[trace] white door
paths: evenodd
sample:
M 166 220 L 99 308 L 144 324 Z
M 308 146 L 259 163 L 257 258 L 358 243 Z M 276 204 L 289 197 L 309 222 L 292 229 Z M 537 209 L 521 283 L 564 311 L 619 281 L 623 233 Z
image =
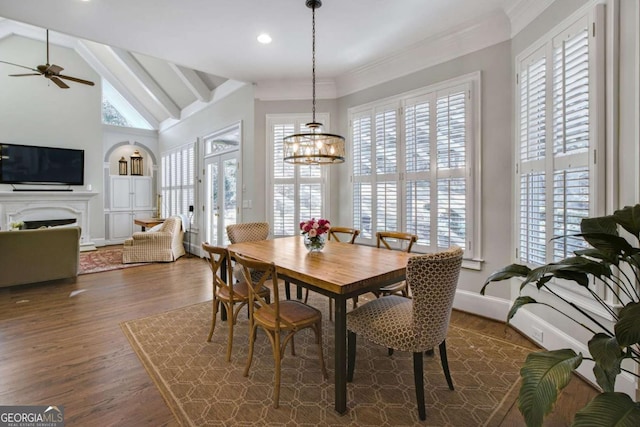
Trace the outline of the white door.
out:
M 223 246 L 230 243 L 226 233 L 226 226 L 237 222 L 239 210 L 237 203 L 237 187 L 238 157 L 239 151 L 234 151 L 205 158 L 206 198 L 205 214 L 206 240 L 213 245 Z

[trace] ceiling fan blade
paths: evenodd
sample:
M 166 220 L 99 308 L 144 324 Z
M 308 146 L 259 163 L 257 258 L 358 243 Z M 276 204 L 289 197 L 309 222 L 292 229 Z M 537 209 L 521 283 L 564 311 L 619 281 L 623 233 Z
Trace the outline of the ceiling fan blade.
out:
M 47 67 L 46 71 L 50 72 L 56 75 L 60 73 L 64 68 L 54 64 L 52 64 Z
M 17 64 L 5 61 L 0 61 L 0 63 L 3 63 L 19 67 L 27 69 L 34 71 L 38 71 L 38 70 L 33 68 Z
M 55 76 L 51 76 L 50 79 L 52 81 L 58 86 L 61 88 L 66 89 L 70 87 L 67 85 L 61 80 L 57 77 Z
M 28 76 L 39 76 L 42 74 L 38 73 L 29 73 L 25 74 L 10 74 L 9 76 L 15 77 Z
M 94 86 L 94 82 L 69 76 L 63 75 L 57 75 L 57 77 L 75 82 L 92 86 Z

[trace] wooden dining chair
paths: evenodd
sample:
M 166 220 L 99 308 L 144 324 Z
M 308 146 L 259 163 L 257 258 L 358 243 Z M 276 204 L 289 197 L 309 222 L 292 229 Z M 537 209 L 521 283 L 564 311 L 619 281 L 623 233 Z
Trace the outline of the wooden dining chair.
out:
M 354 245 L 356 239 L 360 232 L 358 229 L 347 227 L 332 226 L 329 231 L 329 240 L 334 240 L 338 242 L 347 242 Z M 333 299 L 329 298 L 329 320 L 333 320 Z M 358 296 L 352 298 L 353 308 L 356 308 L 358 303 Z M 304 302 L 307 303 L 309 294 L 309 289 L 306 289 L 305 297 Z
M 346 227 L 342 227 L 332 226 L 329 231 L 329 240 L 333 239 L 338 242 L 342 242 L 341 237 L 347 241 L 352 244 L 354 243 L 360 232 L 358 229 Z
M 221 270 L 222 266 L 226 264 L 227 272 L 231 272 L 231 259 L 228 250 L 225 248 L 213 246 L 206 243 L 202 243 L 202 248 L 208 255 L 208 262 L 213 274 L 213 284 L 212 317 L 210 330 L 206 341 L 210 343 L 215 329 L 217 314 L 222 304 L 226 311 L 228 326 L 227 361 L 230 361 L 233 341 L 233 331 L 239 312 L 249 301 L 249 286 L 246 281 L 234 282 L 233 278 L 222 278 Z M 257 289 L 257 294 L 266 301 L 270 301 L 270 290 L 264 283 L 262 287 Z
M 244 376 L 248 376 L 252 361 L 256 334 L 259 326 L 267 335 L 272 346 L 275 364 L 274 387 L 274 408 L 278 408 L 279 404 L 281 373 L 281 361 L 284 356 L 287 345 L 291 341 L 291 353 L 295 356 L 294 335 L 305 328 L 313 329 L 318 346 L 320 366 L 324 379 L 328 378 L 324 362 L 322 340 L 322 313 L 315 308 L 296 300 L 279 300 L 277 271 L 274 263 L 266 263 L 235 254 L 235 260 L 243 269 L 243 273 L 246 280 L 251 283 L 249 287 L 250 328 L 249 333 L 249 353 Z M 271 303 L 264 298 L 259 291 L 268 280 L 272 280 L 274 297 Z M 261 277 L 257 278 L 256 273 L 260 273 Z
M 266 240 L 269 234 L 269 223 L 265 222 L 252 222 L 246 223 L 230 224 L 226 226 L 227 236 L 232 244 L 236 243 Z M 242 274 L 240 266 L 235 265 L 233 271 L 233 276 L 240 281 L 242 280 Z
M 414 381 L 419 416 L 422 421 L 426 419 L 424 395 L 423 354 L 438 345 L 442 367 L 450 390 L 455 390 L 449 371 L 445 341 L 462 261 L 463 251 L 458 247 L 452 247 L 445 251 L 417 256 L 410 258 L 407 263 L 406 281 L 413 294 L 412 300 L 398 295 L 383 296 L 360 306 L 347 314 L 348 348 L 347 382 L 353 382 L 356 351 L 356 337 L 360 335 L 368 340 L 391 349 L 413 353 Z
M 377 232 L 376 235 L 377 247 L 379 248 L 383 246 L 389 250 L 393 249 L 390 243 L 391 240 L 395 240 L 406 243 L 405 252 L 410 253 L 413 245 L 418 240 L 417 236 L 409 233 L 392 231 L 384 231 L 382 232 Z M 403 281 L 382 287 L 379 291 L 373 293 L 378 297 L 382 295 L 387 295 L 399 293 L 408 298 L 409 294 L 405 281 Z

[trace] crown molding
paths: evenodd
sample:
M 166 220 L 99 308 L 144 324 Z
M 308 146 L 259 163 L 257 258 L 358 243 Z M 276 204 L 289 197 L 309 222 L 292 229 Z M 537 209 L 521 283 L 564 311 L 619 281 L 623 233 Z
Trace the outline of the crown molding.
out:
M 511 37 L 513 37 L 528 25 L 548 7 L 556 0 L 519 0 L 514 4 L 507 8 L 506 8 L 505 12 L 509 18 L 511 23 Z
M 433 37 L 428 38 L 384 58 L 346 73 L 336 78 L 338 96 L 344 96 L 412 73 L 485 48 L 510 39 L 510 23 L 506 15 L 502 12 L 496 12 L 452 28 Z

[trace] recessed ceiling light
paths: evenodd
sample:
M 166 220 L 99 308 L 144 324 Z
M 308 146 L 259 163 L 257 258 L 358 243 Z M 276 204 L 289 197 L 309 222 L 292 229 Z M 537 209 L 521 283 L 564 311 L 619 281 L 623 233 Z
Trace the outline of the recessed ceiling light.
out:
M 262 34 L 260 34 L 257 38 L 258 42 L 262 43 L 263 44 L 267 44 L 271 43 L 272 39 L 268 34 L 264 33 Z

